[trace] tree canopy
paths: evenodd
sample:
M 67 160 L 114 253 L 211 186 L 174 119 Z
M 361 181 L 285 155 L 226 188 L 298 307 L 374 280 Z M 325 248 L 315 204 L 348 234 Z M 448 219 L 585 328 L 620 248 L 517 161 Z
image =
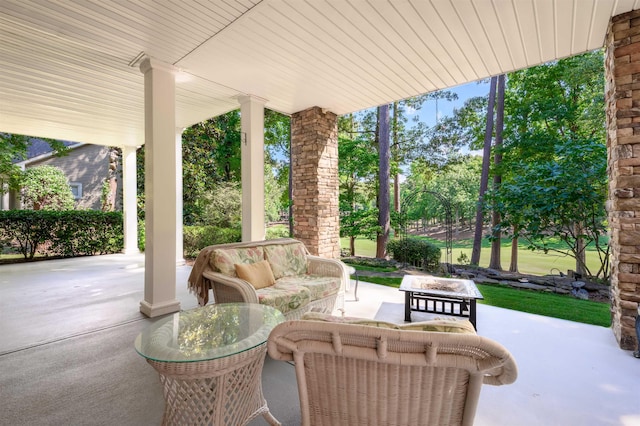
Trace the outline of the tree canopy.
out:
M 501 227 L 515 237 L 524 237 L 529 241 L 530 247 L 547 251 L 553 238 L 559 239 L 576 259 L 576 271 L 608 277 L 607 245 L 599 240 L 605 235 L 607 228 L 605 206 L 607 191 L 603 63 L 602 51 L 594 51 L 586 54 L 557 61 L 509 74 L 505 97 L 505 133 L 502 162 L 498 171 L 502 176 L 502 185 L 494 194 L 489 206 L 499 210 L 503 217 Z M 587 271 L 584 259 L 585 244 L 594 243 L 603 261 L 600 271 Z

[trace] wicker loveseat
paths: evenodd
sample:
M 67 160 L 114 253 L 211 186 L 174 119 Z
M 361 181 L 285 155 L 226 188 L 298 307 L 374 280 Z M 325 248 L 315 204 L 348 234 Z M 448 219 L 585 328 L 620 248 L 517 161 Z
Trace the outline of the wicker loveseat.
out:
M 310 255 L 302 242 L 289 238 L 282 239 L 215 245 L 202 249 L 197 258 L 189 279 L 189 289 L 196 295 L 201 306 L 207 304 L 209 299 L 209 289 L 213 290 L 214 303 L 240 302 L 265 304 L 280 310 L 288 320 L 299 318 L 310 310 L 329 313 L 344 309 L 344 293 L 349 281 L 348 269 L 341 261 Z M 261 275 L 267 268 L 266 274 L 272 273 L 273 279 L 268 285 L 252 283 L 253 278 L 239 278 L 237 274 L 245 269 L 239 269 L 258 267 Z

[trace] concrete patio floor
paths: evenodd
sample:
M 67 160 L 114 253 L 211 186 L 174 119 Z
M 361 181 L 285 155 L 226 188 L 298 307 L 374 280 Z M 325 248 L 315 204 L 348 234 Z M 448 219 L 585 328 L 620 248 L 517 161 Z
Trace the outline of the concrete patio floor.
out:
M 133 349 L 134 337 L 153 320 L 145 318 L 138 310 L 144 287 L 144 255 L 108 255 L 82 258 L 0 266 L 0 425 L 160 425 L 163 404 L 162 391 L 157 374 Z M 619 349 L 609 329 L 487 306 L 478 305 L 478 333 L 501 343 L 513 353 L 519 368 L 519 378 L 514 384 L 500 387 L 483 386 L 475 425 L 640 425 L 640 360 L 633 358 L 631 352 Z M 264 392 L 272 413 L 285 425 L 299 425 L 297 390 L 293 368 L 290 364 L 267 359 L 263 375 Z M 346 314 L 401 323 L 403 319 L 403 294 L 396 289 L 360 282 L 357 302 L 353 301 L 353 288 L 347 295 Z M 178 266 L 177 296 L 183 309 L 197 308 L 196 298 L 185 289 L 190 266 Z M 250 425 L 266 425 L 261 417 Z M 427 316 L 413 313 L 414 321 Z

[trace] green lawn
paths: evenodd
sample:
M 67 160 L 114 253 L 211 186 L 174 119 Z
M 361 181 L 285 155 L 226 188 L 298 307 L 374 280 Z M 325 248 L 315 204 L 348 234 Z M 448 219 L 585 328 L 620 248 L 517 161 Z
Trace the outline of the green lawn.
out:
M 531 251 L 521 244 L 518 251 L 518 260 L 519 272 L 534 275 L 559 274 L 555 269 L 565 272 L 568 270 L 575 270 L 575 260 L 569 256 L 552 253 L 545 254 L 540 251 Z M 471 239 L 453 242 L 452 261 L 455 265 L 462 252 L 466 254 L 468 259 L 471 259 L 472 243 Z M 356 239 L 356 255 L 361 256 L 375 257 L 376 247 L 376 242 L 365 239 Z M 502 268 L 507 270 L 510 264 L 511 242 L 503 239 L 501 246 L 501 258 Z M 490 242 L 484 238 L 479 266 L 488 268 L 490 252 Z M 587 250 L 587 265 L 593 273 L 598 270 L 599 261 L 595 250 Z M 428 239 L 442 249 L 444 262 L 444 251 L 445 243 L 438 240 Z M 341 248 L 349 248 L 349 243 L 347 238 L 341 238 Z M 559 242 L 556 247 L 561 248 Z
M 479 303 L 525 312 L 583 323 L 609 327 L 611 323 L 609 308 L 609 304 L 577 299 L 567 296 L 521 289 L 515 289 L 503 286 L 485 285 L 478 284 L 477 286 L 484 298 Z M 384 277 L 369 277 L 360 275 L 359 280 L 398 288 L 402 278 Z

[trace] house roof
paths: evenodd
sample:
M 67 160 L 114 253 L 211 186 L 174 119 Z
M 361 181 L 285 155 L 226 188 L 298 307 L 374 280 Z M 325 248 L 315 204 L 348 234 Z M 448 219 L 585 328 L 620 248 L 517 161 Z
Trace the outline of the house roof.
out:
M 176 67 L 176 102 L 177 126 L 184 127 L 240 107 L 236 97 L 247 94 L 266 99 L 266 107 L 288 114 L 316 106 L 342 114 L 515 70 L 602 47 L 610 17 L 639 8 L 640 0 L 261 0 L 183 0 L 95 1 L 3 0 L 0 5 L 0 131 L 115 146 L 135 146 L 144 143 L 144 81 L 138 65 L 145 55 Z
M 51 154 L 53 150 L 47 141 L 37 138 L 29 138 L 29 144 L 27 148 L 27 154 L 26 158 L 31 159 L 42 155 Z M 75 148 L 82 145 L 82 144 L 74 142 L 62 141 L 63 144 L 71 149 Z
M 48 142 L 38 138 L 31 137 L 28 141 L 26 156 L 24 159 L 16 159 L 13 163 L 20 165 L 28 165 L 32 163 L 37 162 L 50 157 L 54 156 L 54 151 Z M 65 146 L 72 150 L 84 145 L 83 143 L 67 141 L 61 141 Z

